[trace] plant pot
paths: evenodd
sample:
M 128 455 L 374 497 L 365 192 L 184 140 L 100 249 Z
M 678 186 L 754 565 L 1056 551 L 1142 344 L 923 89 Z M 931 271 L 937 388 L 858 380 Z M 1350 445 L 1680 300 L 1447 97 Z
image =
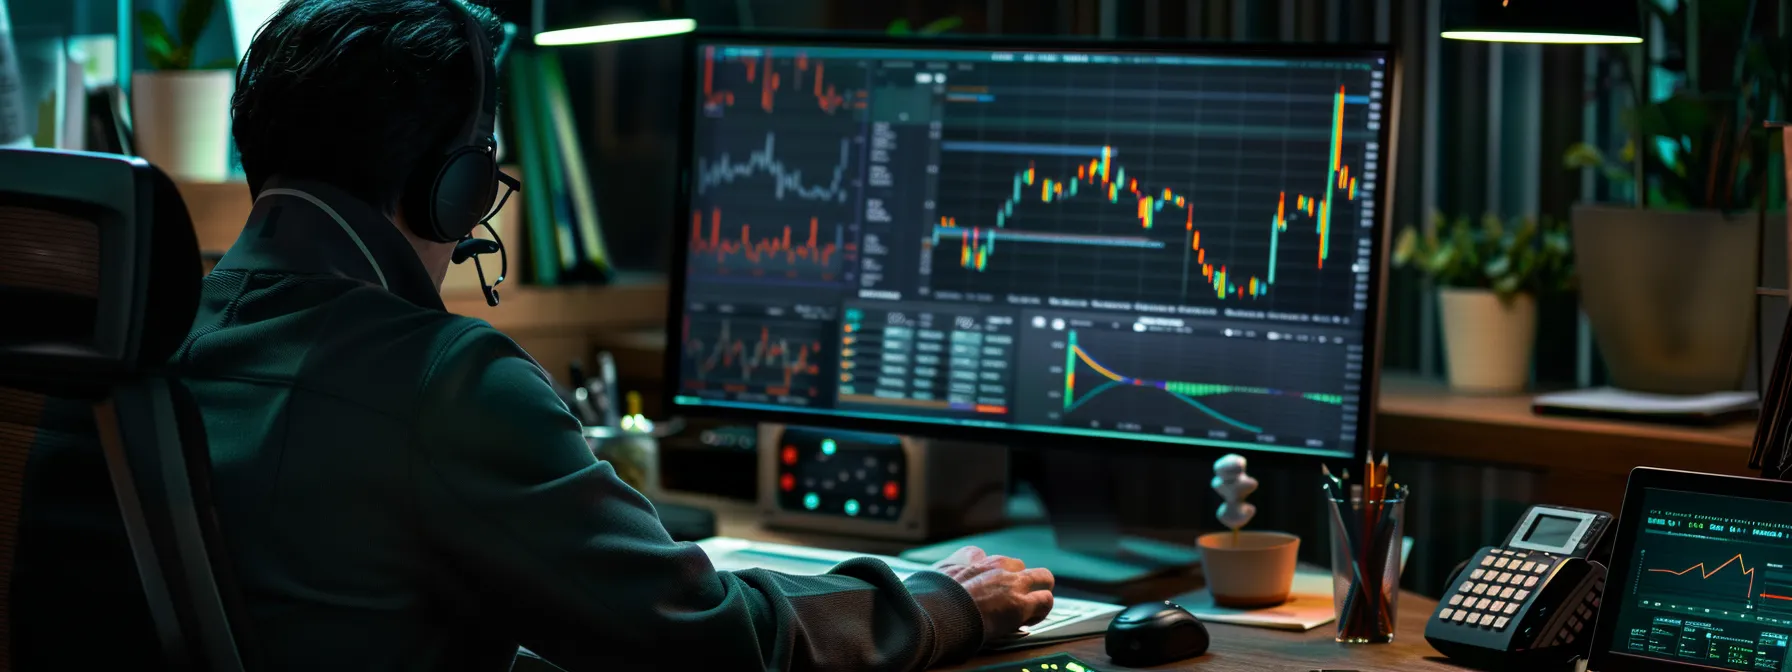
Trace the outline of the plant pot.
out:
M 141 72 L 134 74 L 131 94 L 134 137 L 138 154 L 174 178 L 187 181 L 221 182 L 230 178 L 229 143 L 231 124 L 231 98 L 234 92 L 235 72 L 230 70 L 197 70 L 193 71 Z
M 1298 556 L 1299 536 L 1279 532 L 1249 531 L 1239 532 L 1223 531 L 1203 535 L 1197 539 L 1206 583 L 1216 605 L 1227 607 L 1250 609 L 1276 606 L 1286 602 L 1292 587 Z
M 1438 292 L 1450 386 L 1454 390 L 1477 394 L 1503 394 L 1521 391 L 1528 381 L 1536 334 L 1537 310 L 1535 298 L 1528 294 L 1519 294 L 1504 302 L 1493 291 L 1485 289 L 1440 288 Z
M 1740 389 L 1750 358 L 1756 311 L 1756 265 L 1759 254 L 1756 216 L 1745 212 L 1728 218 L 1716 211 L 1679 212 L 1581 204 L 1573 212 L 1573 236 L 1581 287 L 1582 306 L 1615 386 L 1631 390 L 1667 394 L 1696 394 Z

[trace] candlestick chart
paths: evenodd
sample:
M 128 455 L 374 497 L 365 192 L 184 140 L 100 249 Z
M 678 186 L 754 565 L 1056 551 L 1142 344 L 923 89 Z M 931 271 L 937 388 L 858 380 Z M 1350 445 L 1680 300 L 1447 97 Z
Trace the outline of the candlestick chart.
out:
M 1047 292 L 1055 296 L 1106 298 L 1122 295 L 1170 303 L 1255 302 L 1286 308 L 1317 306 L 1348 293 L 1356 243 L 1339 237 L 1354 230 L 1364 204 L 1363 168 L 1349 159 L 1362 149 L 1347 128 L 1347 103 L 1360 98 L 1340 84 L 1323 95 L 1307 94 L 1281 136 L 1198 137 L 1180 149 L 1166 141 L 1112 139 L 1086 144 L 959 142 L 955 146 L 979 149 L 949 156 L 942 170 L 940 215 L 927 228 L 936 288 Z
M 821 369 L 824 336 L 829 333 L 822 324 L 793 319 L 738 316 L 690 315 L 685 318 L 681 334 L 683 359 L 681 363 L 683 386 L 687 391 L 715 393 L 736 397 L 759 395 L 778 398 L 787 402 L 802 403 L 820 396 L 824 379 Z

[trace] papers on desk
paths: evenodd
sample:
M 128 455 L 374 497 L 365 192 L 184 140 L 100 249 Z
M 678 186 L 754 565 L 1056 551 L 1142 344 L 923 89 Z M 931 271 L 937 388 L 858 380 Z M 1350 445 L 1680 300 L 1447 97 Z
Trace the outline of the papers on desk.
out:
M 1335 613 L 1332 576 L 1328 571 L 1302 570 L 1296 572 L 1288 601 L 1276 607 L 1250 610 L 1221 607 L 1214 604 L 1210 593 L 1204 589 L 1171 599 L 1204 621 L 1296 631 L 1306 631 L 1334 621 Z
M 1718 392 L 1696 395 L 1664 395 L 1630 391 L 1609 387 L 1537 395 L 1533 400 L 1533 412 L 1540 414 L 1576 415 L 1638 420 L 1653 420 L 1677 422 L 1711 422 L 1751 411 L 1759 407 L 1758 393 L 1752 392 Z

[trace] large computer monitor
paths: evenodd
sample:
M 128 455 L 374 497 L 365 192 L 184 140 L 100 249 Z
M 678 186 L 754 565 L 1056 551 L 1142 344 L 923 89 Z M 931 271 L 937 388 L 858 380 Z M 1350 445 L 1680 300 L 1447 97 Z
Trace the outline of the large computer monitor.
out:
M 1208 45 L 1102 42 L 903 41 L 879 38 L 710 34 L 694 37 L 672 285 L 669 373 L 673 409 L 746 419 L 1087 449 L 1160 449 L 1215 456 L 1227 451 L 1361 459 L 1373 424 L 1392 154 L 1394 59 L 1389 47 Z

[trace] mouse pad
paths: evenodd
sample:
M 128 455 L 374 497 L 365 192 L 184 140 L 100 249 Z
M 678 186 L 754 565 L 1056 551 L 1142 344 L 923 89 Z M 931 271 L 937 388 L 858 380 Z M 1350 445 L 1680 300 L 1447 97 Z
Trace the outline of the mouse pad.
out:
M 1099 670 L 1066 654 L 1060 654 L 1051 656 L 1015 662 L 1003 663 L 986 667 L 978 668 L 972 672 L 1099 672 Z

